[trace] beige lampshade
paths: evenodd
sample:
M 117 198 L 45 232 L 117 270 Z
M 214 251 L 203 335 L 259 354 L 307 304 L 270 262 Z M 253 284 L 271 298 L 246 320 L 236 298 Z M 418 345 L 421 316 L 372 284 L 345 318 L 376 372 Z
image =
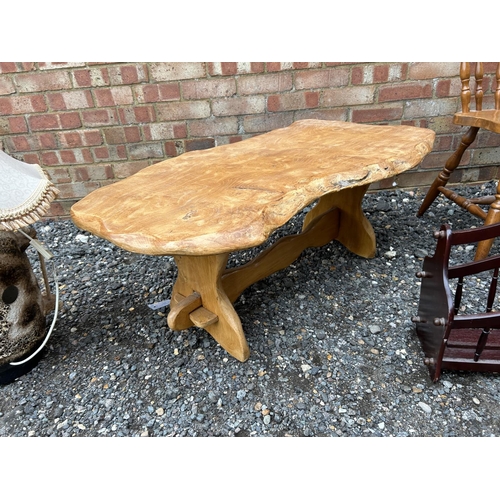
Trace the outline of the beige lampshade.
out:
M 0 230 L 14 230 L 24 227 L 37 221 L 49 210 L 51 202 L 55 199 L 59 192 L 57 188 L 52 184 L 40 166 L 36 164 L 30 164 L 17 160 L 0 150 Z

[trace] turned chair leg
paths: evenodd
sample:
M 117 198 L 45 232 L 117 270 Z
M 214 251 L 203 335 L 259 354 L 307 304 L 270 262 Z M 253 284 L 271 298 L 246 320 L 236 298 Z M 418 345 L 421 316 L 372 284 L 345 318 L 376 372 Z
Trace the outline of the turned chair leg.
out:
M 479 129 L 478 127 L 470 127 L 466 133 L 464 134 L 458 147 L 454 154 L 448 159 L 443 169 L 436 178 L 427 193 L 418 211 L 417 215 L 422 216 L 434 201 L 440 192 L 438 188 L 446 186 L 451 174 L 458 166 L 467 148 L 471 145 L 475 138 Z
M 495 201 L 490 205 L 484 224 L 485 226 L 493 224 L 500 222 L 500 182 L 498 182 L 495 197 Z M 487 257 L 489 253 L 494 242 L 494 237 L 493 239 L 480 241 L 477 247 L 475 256 L 475 260 L 480 260 Z

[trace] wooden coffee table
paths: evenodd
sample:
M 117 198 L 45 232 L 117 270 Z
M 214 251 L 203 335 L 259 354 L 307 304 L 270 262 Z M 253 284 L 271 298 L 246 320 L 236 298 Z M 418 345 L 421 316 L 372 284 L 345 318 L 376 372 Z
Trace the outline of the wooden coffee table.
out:
M 98 189 L 72 206 L 71 215 L 76 225 L 129 251 L 144 254 L 174 256 L 179 275 L 173 287 L 168 324 L 172 330 L 181 330 L 196 326 L 206 329 L 225 350 L 242 362 L 249 358 L 249 348 L 237 313 L 232 305 L 247 287 L 292 263 L 305 248 L 321 246 L 336 239 L 356 254 L 368 258 L 375 256 L 375 236 L 371 225 L 362 212 L 362 199 L 370 183 L 394 176 L 415 166 L 431 151 L 435 134 L 432 130 L 406 126 L 382 126 L 318 120 L 303 120 L 286 127 L 236 143 L 184 154 L 148 167 L 128 178 Z M 237 268 L 226 269 L 229 253 L 258 246 L 266 241 L 270 234 L 315 200 L 316 204 L 305 216 L 302 233 L 283 237 L 250 262 Z

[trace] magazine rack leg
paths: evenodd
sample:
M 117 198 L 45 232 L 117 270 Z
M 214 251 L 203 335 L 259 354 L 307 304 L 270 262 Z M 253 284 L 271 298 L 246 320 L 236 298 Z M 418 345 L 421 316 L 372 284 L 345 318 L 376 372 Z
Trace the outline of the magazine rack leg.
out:
M 450 253 L 453 246 L 482 242 L 500 235 L 500 223 L 468 230 L 452 232 L 449 226 L 445 225 L 434 235 L 438 239 L 434 256 L 424 258 L 423 269 L 416 276 L 422 279 L 418 310 L 418 316 L 412 317 L 424 354 L 424 364 L 428 367 L 431 378 L 436 383 L 443 369 L 500 372 L 500 312 L 493 310 L 500 265 L 500 255 L 493 255 L 486 258 L 452 266 L 449 265 Z M 475 277 L 481 273 L 492 276 L 484 310 L 470 314 L 463 312 L 462 304 L 467 300 L 467 278 L 471 277 L 472 287 L 477 288 Z M 456 289 L 452 291 L 450 283 L 456 279 Z

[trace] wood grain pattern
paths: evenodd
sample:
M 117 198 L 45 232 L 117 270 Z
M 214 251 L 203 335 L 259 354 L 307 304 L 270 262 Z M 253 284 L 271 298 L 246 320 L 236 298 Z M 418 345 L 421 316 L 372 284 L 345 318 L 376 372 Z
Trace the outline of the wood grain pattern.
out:
M 408 126 L 380 126 L 318 120 L 304 120 L 274 131 L 233 144 L 187 153 L 151 166 L 128 178 L 90 193 L 72 207 L 71 216 L 76 225 L 133 252 L 157 255 L 213 255 L 253 247 L 262 244 L 273 230 L 283 225 L 301 209 L 327 193 L 367 184 L 396 175 L 417 165 L 433 146 L 434 131 Z
M 460 125 L 485 129 L 496 133 L 500 133 L 500 110 L 496 109 L 491 109 L 487 110 L 460 113 L 456 113 L 453 119 L 453 123 Z

